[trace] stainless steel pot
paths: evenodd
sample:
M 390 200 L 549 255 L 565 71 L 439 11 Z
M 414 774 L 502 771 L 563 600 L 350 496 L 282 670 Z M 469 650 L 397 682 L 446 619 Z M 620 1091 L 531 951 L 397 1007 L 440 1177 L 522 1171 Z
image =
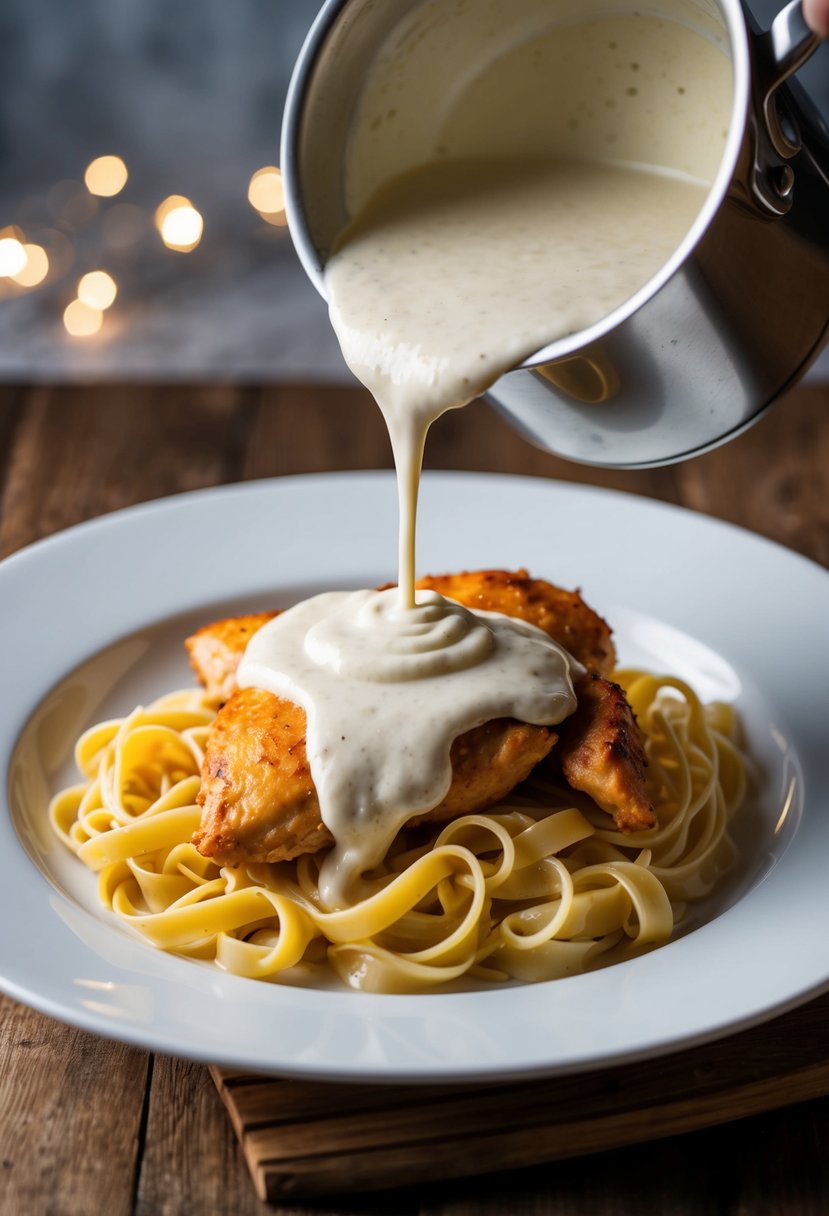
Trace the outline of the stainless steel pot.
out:
M 681 246 L 644 290 L 597 325 L 545 347 L 499 381 L 488 395 L 491 402 L 533 442 L 572 460 L 601 466 L 644 467 L 677 461 L 720 444 L 746 428 L 807 369 L 829 333 L 829 132 L 808 99 L 788 79 L 819 43 L 804 22 L 800 0 L 783 9 L 768 32 L 756 32 L 738 0 L 691 0 L 718 19 L 732 64 L 733 101 L 724 154 L 703 210 Z M 289 90 L 283 129 L 282 166 L 290 231 L 308 275 L 324 295 L 323 268 L 329 246 L 347 219 L 344 186 L 349 131 L 372 60 L 400 22 L 425 0 L 326 0 L 300 54 Z

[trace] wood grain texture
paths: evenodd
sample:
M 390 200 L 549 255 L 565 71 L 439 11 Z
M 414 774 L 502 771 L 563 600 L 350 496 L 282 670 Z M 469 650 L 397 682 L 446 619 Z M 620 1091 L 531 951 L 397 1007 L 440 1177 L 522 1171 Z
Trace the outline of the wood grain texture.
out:
M 739 439 L 699 459 L 676 467 L 683 504 L 748 528 L 797 551 L 822 564 L 829 566 L 829 391 L 826 386 L 802 387 L 773 409 L 758 424 Z
M 258 1216 L 263 1210 L 252 1188 L 238 1185 L 243 1169 L 238 1147 L 205 1068 L 185 1061 L 155 1056 L 145 1138 L 135 1190 L 135 1216 Z
M 12 436 L 0 509 L 0 557 L 66 526 L 138 502 L 236 479 L 245 443 L 245 392 L 232 388 L 148 390 L 99 386 L 94 388 L 32 389 L 26 394 L 24 408 Z
M 381 415 L 366 390 L 359 388 L 312 387 L 300 390 L 280 386 L 261 390 L 257 395 L 250 421 L 247 447 L 239 474 L 241 480 L 301 473 L 314 473 L 339 469 L 390 468 L 392 464 L 389 442 Z
M 680 1137 L 488 1177 L 445 1182 L 421 1191 L 421 1216 L 620 1216 L 825 1216 L 829 1202 L 829 1180 L 824 1156 L 817 1143 L 829 1130 L 829 1118 L 823 1105 L 810 1103 Z
M 98 1211 L 118 1216 L 129 1216 L 133 1209 L 132 1198 L 149 1056 L 143 1052 L 63 1026 L 0 996 L 0 1212 L 14 1216 L 31 1216 L 48 1210 L 62 1216 L 91 1216 L 90 1196 L 98 1196 Z M 112 1118 L 112 1094 L 118 1093 L 118 1118 Z
M 572 1160 L 482 1177 L 490 1162 L 479 1138 L 467 1152 L 476 1176 L 358 1199 L 340 1196 L 309 1207 L 284 1195 L 274 1210 L 257 1201 L 229 1122 L 205 1067 L 156 1058 L 150 1070 L 146 1054 L 79 1033 L 0 997 L 0 1213 L 29 1216 L 95 1216 L 99 1213 L 202 1213 L 220 1216 L 277 1211 L 283 1216 L 396 1213 L 402 1216 L 765 1216 L 824 1216 L 829 1209 L 829 1099 L 818 1099 L 712 1129 Z M 136 502 L 220 482 L 336 468 L 389 467 L 390 457 L 381 421 L 362 389 L 96 386 L 52 389 L 0 388 L 0 550 L 3 554 L 75 522 Z M 802 388 L 783 401 L 754 429 L 725 447 L 686 465 L 633 473 L 602 472 L 571 465 L 528 446 L 483 405 L 449 415 L 433 428 L 426 467 L 478 469 L 541 476 L 610 487 L 684 504 L 753 529 L 824 563 L 829 563 L 829 388 Z M 802 1037 L 807 1049 L 821 1036 L 814 1060 L 824 1059 L 826 1024 Z

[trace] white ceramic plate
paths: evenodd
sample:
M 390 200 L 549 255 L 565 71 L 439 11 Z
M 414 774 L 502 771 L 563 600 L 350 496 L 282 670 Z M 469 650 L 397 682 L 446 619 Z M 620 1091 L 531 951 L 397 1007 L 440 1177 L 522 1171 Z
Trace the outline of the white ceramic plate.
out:
M 693 930 L 645 957 L 588 975 L 539 985 L 406 997 L 289 987 L 230 976 L 209 965 L 157 953 L 97 908 L 94 878 L 51 836 L 45 817 L 48 794 L 71 775 L 70 747 L 82 727 L 189 681 L 180 641 L 195 625 L 229 612 L 283 605 L 322 588 L 378 584 L 394 575 L 396 504 L 393 480 L 386 473 L 295 478 L 186 495 L 102 518 L 35 545 L 0 566 L 0 637 L 4 690 L 0 706 L 0 762 L 7 775 L 9 814 L 0 815 L 1 985 L 8 993 L 60 1019 L 112 1037 L 182 1056 L 296 1075 L 369 1080 L 489 1078 L 572 1071 L 663 1053 L 759 1022 L 829 987 L 829 888 L 825 870 L 829 851 L 829 576 L 808 561 L 741 531 L 681 510 L 628 496 L 528 479 L 448 474 L 427 476 L 422 495 L 418 569 L 432 571 L 521 564 L 566 586 L 578 586 L 615 627 L 621 659 L 681 674 L 704 696 L 736 700 L 743 715 L 760 776 L 737 830 L 743 860 L 719 897 L 697 911 Z

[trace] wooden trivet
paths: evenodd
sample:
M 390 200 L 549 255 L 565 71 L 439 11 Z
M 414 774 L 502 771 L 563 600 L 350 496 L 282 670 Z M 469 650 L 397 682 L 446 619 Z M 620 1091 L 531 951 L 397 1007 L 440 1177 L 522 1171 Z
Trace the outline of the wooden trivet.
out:
M 353 1085 L 281 1079 L 212 1066 L 211 1072 L 239 1138 L 259 1197 L 271 1201 L 375 1190 L 530 1165 L 611 1149 L 735 1120 L 829 1093 L 829 996 L 825 995 L 764 1025 L 695 1049 L 650 1061 L 570 1076 L 496 1085 Z

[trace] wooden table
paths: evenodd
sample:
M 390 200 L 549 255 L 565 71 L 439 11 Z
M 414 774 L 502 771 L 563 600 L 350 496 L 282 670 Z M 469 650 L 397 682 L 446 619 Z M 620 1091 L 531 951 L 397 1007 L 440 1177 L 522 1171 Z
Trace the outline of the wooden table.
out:
M 0 556 L 71 524 L 132 503 L 219 483 L 336 468 L 387 467 L 391 460 L 377 411 L 360 389 L 102 386 L 94 388 L 10 388 L 0 390 Z M 270 1210 L 256 1198 L 224 1110 L 205 1067 L 111 1043 L 66 1027 L 3 998 L 0 1026 L 0 1213 L 55 1216 L 152 1215 L 242 1216 Z M 444 1216 L 535 1214 L 539 1216 L 758 1216 L 825 1216 L 829 1209 L 829 1098 L 698 1133 L 546 1167 L 317 1207 L 327 1213 L 393 1213 Z M 635 473 L 600 472 L 571 465 L 528 447 L 484 406 L 450 414 L 435 428 L 427 455 L 427 467 L 515 472 L 612 487 L 678 503 L 741 524 L 829 566 L 829 387 L 797 389 L 748 435 L 689 464 Z M 280 1211 L 298 1214 L 312 1209 L 293 1206 Z

